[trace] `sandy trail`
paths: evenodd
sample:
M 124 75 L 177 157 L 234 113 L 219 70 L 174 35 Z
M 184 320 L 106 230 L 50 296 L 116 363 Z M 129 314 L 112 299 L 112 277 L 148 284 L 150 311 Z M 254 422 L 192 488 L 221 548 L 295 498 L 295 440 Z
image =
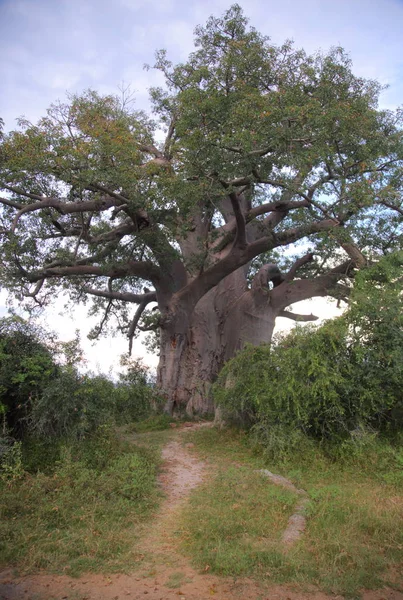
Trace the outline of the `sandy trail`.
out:
M 296 587 L 261 583 L 246 578 L 238 579 L 219 577 L 195 571 L 184 556 L 178 551 L 175 536 L 178 515 L 193 489 L 209 476 L 209 467 L 194 456 L 190 451 L 192 444 L 182 445 L 181 433 L 189 428 L 178 429 L 176 438 L 168 443 L 162 451 L 163 467 L 159 480 L 165 494 L 165 498 L 155 519 L 145 530 L 140 550 L 144 555 L 144 560 L 140 569 L 129 575 L 88 575 L 75 579 L 62 575 L 58 576 L 41 574 L 13 579 L 11 571 L 0 573 L 0 600 L 138 600 L 146 598 L 150 600 L 205 600 L 212 597 L 218 600 L 342 600 L 342 596 L 330 596 L 312 589 L 301 593 Z M 403 600 L 403 594 L 389 589 L 365 593 L 362 600 Z
M 151 566 L 157 562 L 160 566 L 174 566 L 184 568 L 188 563 L 177 551 L 173 537 L 176 528 L 177 516 L 193 489 L 197 487 L 204 479 L 206 475 L 206 465 L 190 454 L 189 450 L 176 440 L 172 440 L 162 449 L 163 468 L 159 478 L 159 483 L 163 490 L 165 497 L 158 513 L 151 524 L 147 524 L 147 531 L 140 549 L 145 555 L 145 563 L 149 562 Z

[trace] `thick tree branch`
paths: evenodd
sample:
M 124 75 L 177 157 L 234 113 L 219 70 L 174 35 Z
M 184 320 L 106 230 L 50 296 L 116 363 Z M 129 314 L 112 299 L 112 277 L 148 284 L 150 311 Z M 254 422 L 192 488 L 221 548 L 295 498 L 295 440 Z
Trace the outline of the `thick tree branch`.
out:
M 102 319 L 99 325 L 96 329 L 96 331 L 92 334 L 94 338 L 95 339 L 99 337 L 102 332 L 104 325 L 107 321 L 111 310 L 113 305 L 113 301 L 111 300 L 110 300 L 106 308 Z
M 103 193 L 109 196 L 114 198 L 120 202 L 120 204 L 117 204 L 118 206 L 123 203 L 125 203 L 129 202 L 129 199 L 121 194 L 102 185 L 95 183 L 94 184 L 88 185 L 86 189 L 89 191 L 98 191 Z
M 147 301 L 143 301 L 138 307 L 136 311 L 132 321 L 130 325 L 128 333 L 129 343 L 129 356 L 131 356 L 134 336 L 138 323 L 148 303 Z
M 288 211 L 308 207 L 309 203 L 305 200 L 301 201 L 293 201 L 279 200 L 279 201 L 267 203 L 261 205 L 250 209 L 245 214 L 245 220 L 248 233 L 250 230 L 250 226 L 254 226 L 254 219 L 258 216 L 268 213 L 274 213 L 279 216 L 279 219 L 283 219 Z M 225 248 L 231 241 L 233 241 L 236 228 L 236 220 L 234 218 L 221 227 L 214 230 L 214 235 L 218 236 L 216 241 L 211 245 L 215 252 L 219 252 Z M 260 221 L 255 224 L 263 227 L 266 225 Z
M 150 302 L 156 301 L 156 292 L 146 292 L 143 296 L 143 298 L 140 303 L 136 311 L 132 321 L 130 325 L 128 333 L 129 343 L 129 356 L 131 356 L 132 350 L 133 341 L 135 332 L 138 326 L 139 321 L 145 309 Z
M 163 155 L 165 159 L 170 160 L 171 158 L 171 153 L 170 151 L 172 139 L 174 138 L 176 122 L 176 117 L 174 116 L 171 121 L 168 130 L 166 138 L 165 138 Z
M 297 322 L 306 322 L 315 321 L 319 319 L 319 317 L 312 314 L 310 315 L 303 315 L 284 310 L 277 315 L 280 317 L 284 317 L 293 320 Z
M 160 158 L 164 159 L 165 158 L 163 152 L 162 152 L 152 144 L 138 144 L 139 149 L 143 152 L 145 152 L 149 154 L 151 154 L 156 158 Z
M 274 288 L 281 284 L 285 280 L 279 269 L 277 265 L 270 263 L 264 265 L 258 270 L 253 279 L 251 289 L 252 287 L 252 291 L 264 289 L 264 290 L 268 290 L 268 283 L 272 282 Z
M 43 286 L 45 281 L 45 279 L 42 279 L 38 281 L 33 291 L 31 292 L 24 292 L 24 296 L 27 297 L 31 297 L 35 299 L 38 293 L 39 293 Z
M 271 146 L 266 147 L 247 152 L 241 147 L 228 146 L 220 144 L 212 144 L 212 145 L 221 149 L 225 150 L 248 157 L 262 157 L 274 151 L 273 147 Z
M 160 270 L 155 264 L 148 261 L 141 262 L 139 261 L 129 261 L 125 264 L 101 267 L 92 265 L 77 265 L 69 266 L 49 267 L 33 273 L 27 273 L 24 269 L 24 274 L 27 279 L 32 282 L 36 282 L 42 279 L 51 278 L 74 277 L 83 277 L 89 275 L 104 277 L 121 278 L 129 276 L 137 276 L 143 279 L 158 283 L 162 276 Z
M 351 260 L 338 265 L 326 273 L 311 279 L 301 279 L 290 281 L 286 281 L 281 285 L 273 289 L 271 294 L 273 307 L 283 311 L 288 306 L 297 302 L 319 296 L 331 296 L 341 299 L 346 300 L 350 292 L 350 287 L 339 283 L 340 280 L 352 275 L 354 270 L 355 264 Z
M 54 208 L 63 214 L 82 213 L 92 211 L 104 211 L 116 205 L 116 201 L 112 198 L 104 197 L 104 198 L 91 201 L 67 203 L 54 198 L 44 198 L 39 202 L 25 206 L 19 210 L 14 219 L 11 229 L 14 233 L 19 221 L 19 220 L 24 214 L 47 208 Z
M 157 295 L 155 291 L 151 291 L 147 293 L 141 294 L 136 294 L 128 292 L 119 292 L 107 290 L 101 290 L 89 287 L 90 286 L 83 286 L 82 291 L 89 294 L 100 297 L 134 303 L 143 303 L 145 300 L 147 303 L 157 301 Z
M 9 184 L 1 183 L 1 187 L 2 187 L 18 195 L 20 195 L 34 200 L 38 200 L 40 201 L 44 199 L 44 196 L 27 192 L 17 187 L 7 185 Z
M 390 203 L 383 200 L 376 203 L 397 212 L 401 215 L 403 216 L 403 209 Z
M 306 208 L 310 205 L 307 200 L 297 201 L 280 201 L 265 203 L 259 206 L 250 209 L 246 215 L 246 221 L 249 222 L 256 217 L 273 211 L 287 211 L 302 208 Z
M 239 177 L 241 178 L 236 178 L 228 181 L 222 180 L 220 180 L 220 182 L 223 186 L 227 188 L 230 187 L 238 187 L 249 186 L 252 181 L 250 177 Z
M 272 233 L 261 238 L 249 244 L 243 249 L 233 246 L 231 251 L 209 268 L 201 273 L 176 294 L 176 299 L 178 303 L 183 302 L 190 307 L 194 307 L 199 299 L 228 275 L 232 272 L 250 261 L 258 255 L 274 248 L 291 243 L 317 232 L 328 231 L 338 226 L 338 222 L 334 220 L 324 220 L 299 227 L 287 230 L 276 235 Z
M 240 206 L 239 197 L 237 193 L 233 192 L 229 194 L 236 222 L 236 233 L 234 241 L 234 245 L 238 246 L 240 248 L 246 247 L 246 237 L 245 218 Z
M 269 236 L 265 236 L 251 243 L 248 248 L 249 252 L 255 256 L 265 251 L 270 248 L 270 243 L 272 248 L 290 244 L 313 234 L 331 230 L 339 226 L 338 221 L 331 219 L 317 221 L 295 228 L 291 228 L 279 233 L 273 233 Z M 263 251 L 259 249 L 263 247 Z
M 0 203 L 13 208 L 20 210 L 23 206 L 22 204 L 16 202 L 9 199 L 3 198 L 5 197 L 0 197 Z
M 352 243 L 342 243 L 341 246 L 350 257 L 356 266 L 357 268 L 361 268 L 367 264 L 367 260 L 356 245 Z
M 314 257 L 313 253 L 307 253 L 307 254 L 297 260 L 292 266 L 284 278 L 285 281 L 292 281 L 295 277 L 299 269 L 306 264 L 312 261 Z
M 106 232 L 95 237 L 89 239 L 90 242 L 97 244 L 110 241 L 119 240 L 128 235 L 135 234 L 138 230 L 133 223 L 131 219 L 126 219 L 123 223 L 116 227 Z

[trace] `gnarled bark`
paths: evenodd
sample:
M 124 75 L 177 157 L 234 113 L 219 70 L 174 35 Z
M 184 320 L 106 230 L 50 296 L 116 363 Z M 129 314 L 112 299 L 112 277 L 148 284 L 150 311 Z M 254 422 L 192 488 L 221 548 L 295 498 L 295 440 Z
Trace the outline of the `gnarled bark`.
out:
M 294 279 L 298 269 L 312 259 L 312 254 L 307 254 L 299 259 L 284 276 L 274 264 L 264 265 L 256 274 L 251 286 L 247 282 L 247 266 L 241 267 L 229 275 L 202 297 L 193 310 L 190 305 L 187 311 L 182 305 L 179 319 L 171 319 L 161 330 L 161 351 L 158 372 L 158 387 L 167 396 L 166 412 L 185 411 L 189 414 L 213 413 L 214 409 L 211 393 L 211 386 L 222 366 L 247 344 L 258 345 L 271 342 L 277 316 L 288 316 L 294 320 L 311 321 L 318 318 L 312 315 L 295 315 L 284 310 L 291 304 L 315 296 L 335 295 L 339 289 L 340 296 L 349 290 L 338 283 L 340 276 L 354 265 L 350 262 L 343 263 L 326 274 L 314 279 Z
M 272 306 L 271 293 L 267 286 L 255 285 L 248 289 L 245 268 L 241 268 L 225 278 L 220 284 L 208 292 L 197 304 L 190 318 L 189 326 L 186 333 L 176 333 L 169 327 L 161 329 L 161 351 L 158 372 L 158 386 L 167 397 L 166 411 L 170 413 L 185 409 L 188 414 L 213 413 L 214 407 L 211 397 L 211 386 L 224 363 L 231 358 L 248 343 L 256 345 L 266 342 L 270 342 L 279 308 Z

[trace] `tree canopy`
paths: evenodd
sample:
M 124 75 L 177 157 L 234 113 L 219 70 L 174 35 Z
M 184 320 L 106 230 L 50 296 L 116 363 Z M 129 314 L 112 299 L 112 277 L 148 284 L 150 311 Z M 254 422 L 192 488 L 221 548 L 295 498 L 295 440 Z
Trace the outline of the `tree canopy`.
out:
M 157 52 L 154 67 L 164 74 L 165 87 L 151 90 L 152 110 L 149 115 L 134 109 L 129 97 L 102 96 L 93 90 L 69 98 L 67 102 L 54 104 L 36 125 L 21 118 L 18 130 L 2 136 L 0 154 L 2 284 L 20 297 L 42 304 L 67 287 L 76 301 L 93 296 L 97 308 L 104 311 L 97 334 L 114 314 L 131 339 L 137 327 L 166 329 L 175 348 L 175 336 L 187 336 L 195 307 L 214 288 L 242 267 L 257 274 L 252 285 L 262 288 L 272 281 L 271 303 L 277 315 L 290 316 L 285 309 L 294 302 L 317 295 L 349 296 L 348 278 L 372 256 L 400 248 L 402 231 L 402 111 L 379 110 L 380 84 L 353 75 L 350 59 L 340 47 L 310 56 L 287 42 L 279 47 L 250 26 L 238 5 L 234 5 L 220 18 L 211 17 L 204 27 L 195 28 L 195 50 L 184 63 L 171 64 L 165 51 Z M 146 309 L 151 302 L 158 302 L 158 317 Z

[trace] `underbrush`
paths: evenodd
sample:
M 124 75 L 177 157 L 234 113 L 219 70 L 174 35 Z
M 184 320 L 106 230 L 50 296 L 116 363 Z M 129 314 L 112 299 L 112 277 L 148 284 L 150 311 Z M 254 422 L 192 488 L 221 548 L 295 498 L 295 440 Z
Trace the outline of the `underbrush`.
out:
M 0 563 L 4 566 L 14 566 L 25 573 L 42 569 L 53 572 L 63 572 L 75 576 L 87 571 L 124 571 L 136 562 L 135 542 L 138 536 L 141 523 L 150 517 L 157 503 L 158 495 L 156 484 L 157 454 L 150 450 L 118 441 L 109 428 L 102 428 L 98 432 L 79 442 L 61 444 L 55 451 L 59 458 L 44 469 L 42 448 L 33 453 L 34 444 L 31 440 L 30 459 L 30 473 L 26 472 L 18 478 L 3 480 L 0 484 Z
M 263 577 L 279 583 L 291 582 L 315 585 L 328 592 L 356 596 L 361 588 L 379 588 L 387 584 L 403 589 L 403 579 L 397 580 L 393 574 L 399 571 L 403 556 L 403 505 L 401 471 L 401 449 L 376 438 L 359 447 L 339 449 L 339 456 L 334 449 L 300 439 L 291 451 L 285 451 L 286 443 L 282 440 L 283 452 L 276 457 L 272 452 L 266 452 L 256 439 L 244 432 L 233 429 L 222 431 L 202 429 L 188 435 L 198 452 L 219 467 L 219 475 L 195 491 L 180 526 L 183 546 L 197 567 L 219 574 Z M 274 485 L 254 471 L 263 467 L 287 477 L 298 487 L 307 490 L 310 499 L 307 509 L 307 528 L 300 541 L 286 553 L 279 540 L 297 501 L 297 496 Z
M 387 483 L 403 489 L 403 440 L 399 435 L 392 438 L 383 437 L 377 433 L 365 428 L 356 429 L 348 438 L 316 441 L 305 435 L 301 431 L 281 426 L 266 426 L 262 422 L 252 428 L 248 435 L 248 443 L 257 453 L 262 455 L 266 460 L 277 465 L 283 469 L 295 471 L 296 468 L 305 473 L 304 478 L 309 479 L 311 471 L 311 465 L 321 466 L 325 472 L 330 464 L 333 471 L 338 470 L 344 473 L 350 471 L 358 476 L 368 477 L 381 483 Z

